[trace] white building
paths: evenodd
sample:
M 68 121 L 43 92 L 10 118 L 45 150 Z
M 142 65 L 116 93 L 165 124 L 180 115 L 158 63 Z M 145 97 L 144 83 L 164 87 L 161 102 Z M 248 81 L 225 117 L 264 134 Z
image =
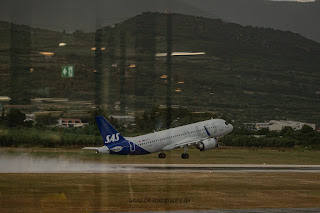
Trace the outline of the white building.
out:
M 282 121 L 271 120 L 270 123 L 269 130 L 272 131 L 280 131 L 285 127 L 290 127 L 295 131 L 299 130 L 305 125 L 307 125 L 313 128 L 314 131 L 315 129 L 315 124 L 304 123 L 296 121 Z
M 257 130 L 260 130 L 264 128 L 268 128 L 271 131 L 280 131 L 285 127 L 290 127 L 295 131 L 300 130 L 304 125 L 308 125 L 309 126 L 315 130 L 315 124 L 312 124 L 295 121 L 289 121 L 279 120 L 281 121 L 274 120 L 269 121 L 271 122 L 259 123 L 244 123 L 245 126 L 253 128 Z
M 58 122 L 58 126 L 63 127 L 83 127 L 90 124 L 87 123 L 81 123 L 83 122 L 79 119 L 65 118 L 59 118 Z
M 272 123 L 255 123 L 254 127 L 256 128 L 254 129 L 260 130 L 264 128 L 269 128 L 271 124 Z
M 26 119 L 23 121 L 35 121 L 35 116 L 36 118 L 35 114 L 24 114 L 26 115 Z

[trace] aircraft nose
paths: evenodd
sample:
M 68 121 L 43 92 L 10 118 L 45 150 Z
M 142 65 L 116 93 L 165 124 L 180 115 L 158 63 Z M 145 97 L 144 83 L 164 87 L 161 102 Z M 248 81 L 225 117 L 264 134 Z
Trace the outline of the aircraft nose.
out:
M 229 123 L 227 127 L 228 129 L 228 133 L 232 132 L 233 128 L 233 125 Z

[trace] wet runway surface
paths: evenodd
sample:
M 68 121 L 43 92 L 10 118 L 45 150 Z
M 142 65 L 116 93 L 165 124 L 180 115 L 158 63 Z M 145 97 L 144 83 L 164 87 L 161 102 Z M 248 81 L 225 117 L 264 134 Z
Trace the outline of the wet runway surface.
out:
M 240 213 L 238 212 L 243 213 L 316 213 L 320 212 L 320 208 L 270 208 L 268 209 L 250 209 L 248 210 L 244 209 L 224 210 L 204 210 L 184 211 L 157 211 L 139 212 L 142 213 L 188 213 Z
M 145 169 L 152 170 L 158 172 L 184 172 L 207 173 L 217 173 L 221 172 L 226 173 L 265 173 L 263 172 L 272 173 L 283 173 L 287 172 L 300 173 L 320 173 L 320 165 L 277 165 L 255 164 L 142 164 L 138 165 L 129 165 L 138 169 Z
M 63 158 L 47 158 L 35 157 L 27 155 L 14 156 L 8 155 L 2 155 L 0 158 L 0 173 L 320 173 L 320 165 L 277 165 L 255 164 L 109 164 L 105 163 L 70 160 Z

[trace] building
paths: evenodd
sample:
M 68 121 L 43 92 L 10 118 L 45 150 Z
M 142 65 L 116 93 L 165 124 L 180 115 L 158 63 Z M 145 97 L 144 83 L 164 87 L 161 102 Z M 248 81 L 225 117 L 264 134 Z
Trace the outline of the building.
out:
M 243 125 L 249 129 L 260 130 L 264 128 L 268 128 L 271 131 L 280 131 L 284 128 L 287 127 L 291 127 L 294 131 L 298 131 L 299 130 L 305 125 L 307 125 L 313 128 L 314 131 L 316 129 L 314 124 L 312 124 L 295 121 L 289 121 L 279 120 L 281 121 L 274 120 L 269 121 L 271 122 L 259 123 L 244 123 Z
M 59 118 L 58 122 L 58 126 L 61 127 L 83 127 L 87 125 L 89 125 L 89 123 L 82 123 L 81 119 L 64 118 Z
M 26 115 L 26 119 L 23 121 L 35 121 L 35 116 L 36 118 L 35 114 L 24 114 Z
M 279 121 L 273 120 L 269 122 L 271 123 L 270 124 L 269 129 L 271 131 L 280 131 L 285 127 L 290 127 L 295 131 L 301 130 L 304 125 L 307 125 L 313 128 L 314 131 L 315 129 L 315 124 L 312 124 L 306 123 L 295 121 Z
M 255 123 L 254 127 L 255 125 L 255 129 L 260 130 L 264 128 L 269 128 L 271 124 L 270 122 L 268 123 Z

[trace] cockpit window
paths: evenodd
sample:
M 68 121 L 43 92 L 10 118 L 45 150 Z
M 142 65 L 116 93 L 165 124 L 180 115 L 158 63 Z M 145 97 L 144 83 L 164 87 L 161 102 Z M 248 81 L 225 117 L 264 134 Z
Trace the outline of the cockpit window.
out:
M 229 123 L 227 122 L 225 122 L 225 125 L 229 125 Z

